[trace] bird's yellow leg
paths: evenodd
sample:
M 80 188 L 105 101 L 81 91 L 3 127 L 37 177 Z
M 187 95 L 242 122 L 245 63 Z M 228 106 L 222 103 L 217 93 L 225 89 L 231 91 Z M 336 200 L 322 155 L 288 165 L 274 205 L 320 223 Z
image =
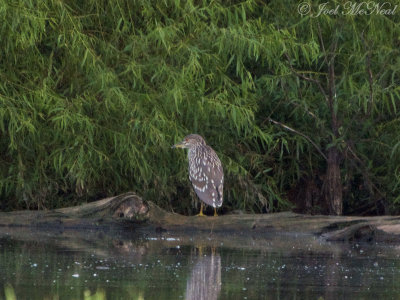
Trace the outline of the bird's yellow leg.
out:
M 199 214 L 195 215 L 198 216 L 205 216 L 203 213 L 203 202 L 201 202 L 201 206 Z
M 218 216 L 216 208 L 214 206 L 214 216 Z

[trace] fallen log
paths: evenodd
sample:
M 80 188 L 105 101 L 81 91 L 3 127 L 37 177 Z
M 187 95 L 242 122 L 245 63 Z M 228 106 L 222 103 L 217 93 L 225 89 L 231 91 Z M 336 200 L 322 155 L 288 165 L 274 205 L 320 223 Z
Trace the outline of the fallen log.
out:
M 363 217 L 351 216 L 315 216 L 298 214 L 291 212 L 287 212 L 267 214 L 234 214 L 211 217 L 186 216 L 166 211 L 151 202 L 147 202 L 132 192 L 74 207 L 63 208 L 54 210 L 5 212 L 0 213 L 0 228 L 7 229 L 18 227 L 28 227 L 46 230 L 81 230 L 85 229 L 96 230 L 128 230 L 143 233 L 167 232 L 178 235 L 205 234 L 212 234 L 224 236 L 228 234 L 261 237 L 273 234 L 289 234 L 312 235 L 320 237 L 324 240 L 335 241 L 400 242 L 400 217 L 396 216 Z

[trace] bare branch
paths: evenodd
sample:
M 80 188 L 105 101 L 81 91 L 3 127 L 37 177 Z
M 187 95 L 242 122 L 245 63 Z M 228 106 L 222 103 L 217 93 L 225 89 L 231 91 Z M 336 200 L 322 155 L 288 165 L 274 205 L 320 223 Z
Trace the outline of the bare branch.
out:
M 337 101 L 335 82 L 335 58 L 337 46 L 337 38 L 331 45 L 331 54 L 329 55 L 328 66 L 329 75 L 328 76 L 328 105 L 330 110 L 331 116 L 331 124 L 332 130 L 336 138 L 337 137 L 339 136 L 337 115 L 334 108 L 335 101 Z
M 362 32 L 361 37 L 364 49 L 366 52 L 366 70 L 368 75 L 369 89 L 370 94 L 369 101 L 367 108 L 367 115 L 368 117 L 371 113 L 372 108 L 374 100 L 373 97 L 373 76 L 371 68 L 371 58 L 369 50 L 367 49 L 367 45 L 365 39 L 364 40 L 364 35 Z
M 318 146 L 306 135 L 284 124 L 280 122 L 274 120 L 270 118 L 268 118 L 270 122 L 271 122 L 282 127 L 287 130 L 297 134 L 301 136 L 311 143 L 321 155 L 326 161 L 327 159 L 327 157 L 326 156 Z
M 322 34 L 319 22 L 317 22 L 318 30 L 318 35 L 322 49 L 322 50 L 324 53 L 325 54 L 324 57 L 325 62 L 327 63 L 327 58 L 325 46 L 323 41 Z
M 368 172 L 368 169 L 366 165 L 358 156 L 350 144 L 346 142 L 346 144 L 347 148 L 355 160 L 356 161 L 360 164 L 360 167 L 359 168 L 356 164 L 355 166 L 360 170 L 367 182 L 368 183 L 370 192 L 374 192 L 372 191 L 374 190 L 379 194 L 381 198 L 385 198 L 385 196 L 372 181 Z
M 306 113 L 310 116 L 316 120 L 319 120 L 316 115 L 312 112 L 304 108 L 304 107 L 297 103 L 291 101 L 290 104 L 294 105 L 294 106 L 302 108 L 305 112 Z
M 326 101 L 328 102 L 328 98 L 326 93 L 321 84 L 320 81 L 310 77 L 308 77 L 300 73 L 296 70 L 293 68 L 290 57 L 289 56 L 286 52 L 285 55 L 288 60 L 290 69 L 293 73 L 299 77 L 307 81 L 315 83 L 318 87 L 323 95 Z

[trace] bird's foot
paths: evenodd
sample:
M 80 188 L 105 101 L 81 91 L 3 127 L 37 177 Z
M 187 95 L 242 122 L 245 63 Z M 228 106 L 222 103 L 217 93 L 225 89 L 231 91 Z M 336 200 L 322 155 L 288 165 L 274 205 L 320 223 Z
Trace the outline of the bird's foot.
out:
M 206 216 L 206 214 L 205 216 L 201 210 L 196 216 L 198 216 L 202 217 Z
M 201 202 L 201 205 L 199 214 L 195 215 L 198 216 L 205 216 L 203 213 L 203 202 Z

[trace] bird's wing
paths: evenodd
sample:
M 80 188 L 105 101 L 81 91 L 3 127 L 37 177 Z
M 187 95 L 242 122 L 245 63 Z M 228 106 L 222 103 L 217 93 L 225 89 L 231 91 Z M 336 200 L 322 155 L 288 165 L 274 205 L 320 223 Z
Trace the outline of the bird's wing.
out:
M 189 166 L 189 178 L 198 197 L 205 203 L 214 207 L 219 207 L 222 205 L 223 197 L 223 184 L 224 178 L 222 165 L 217 155 L 210 147 L 206 146 L 208 148 L 205 155 L 204 154 L 194 159 Z

